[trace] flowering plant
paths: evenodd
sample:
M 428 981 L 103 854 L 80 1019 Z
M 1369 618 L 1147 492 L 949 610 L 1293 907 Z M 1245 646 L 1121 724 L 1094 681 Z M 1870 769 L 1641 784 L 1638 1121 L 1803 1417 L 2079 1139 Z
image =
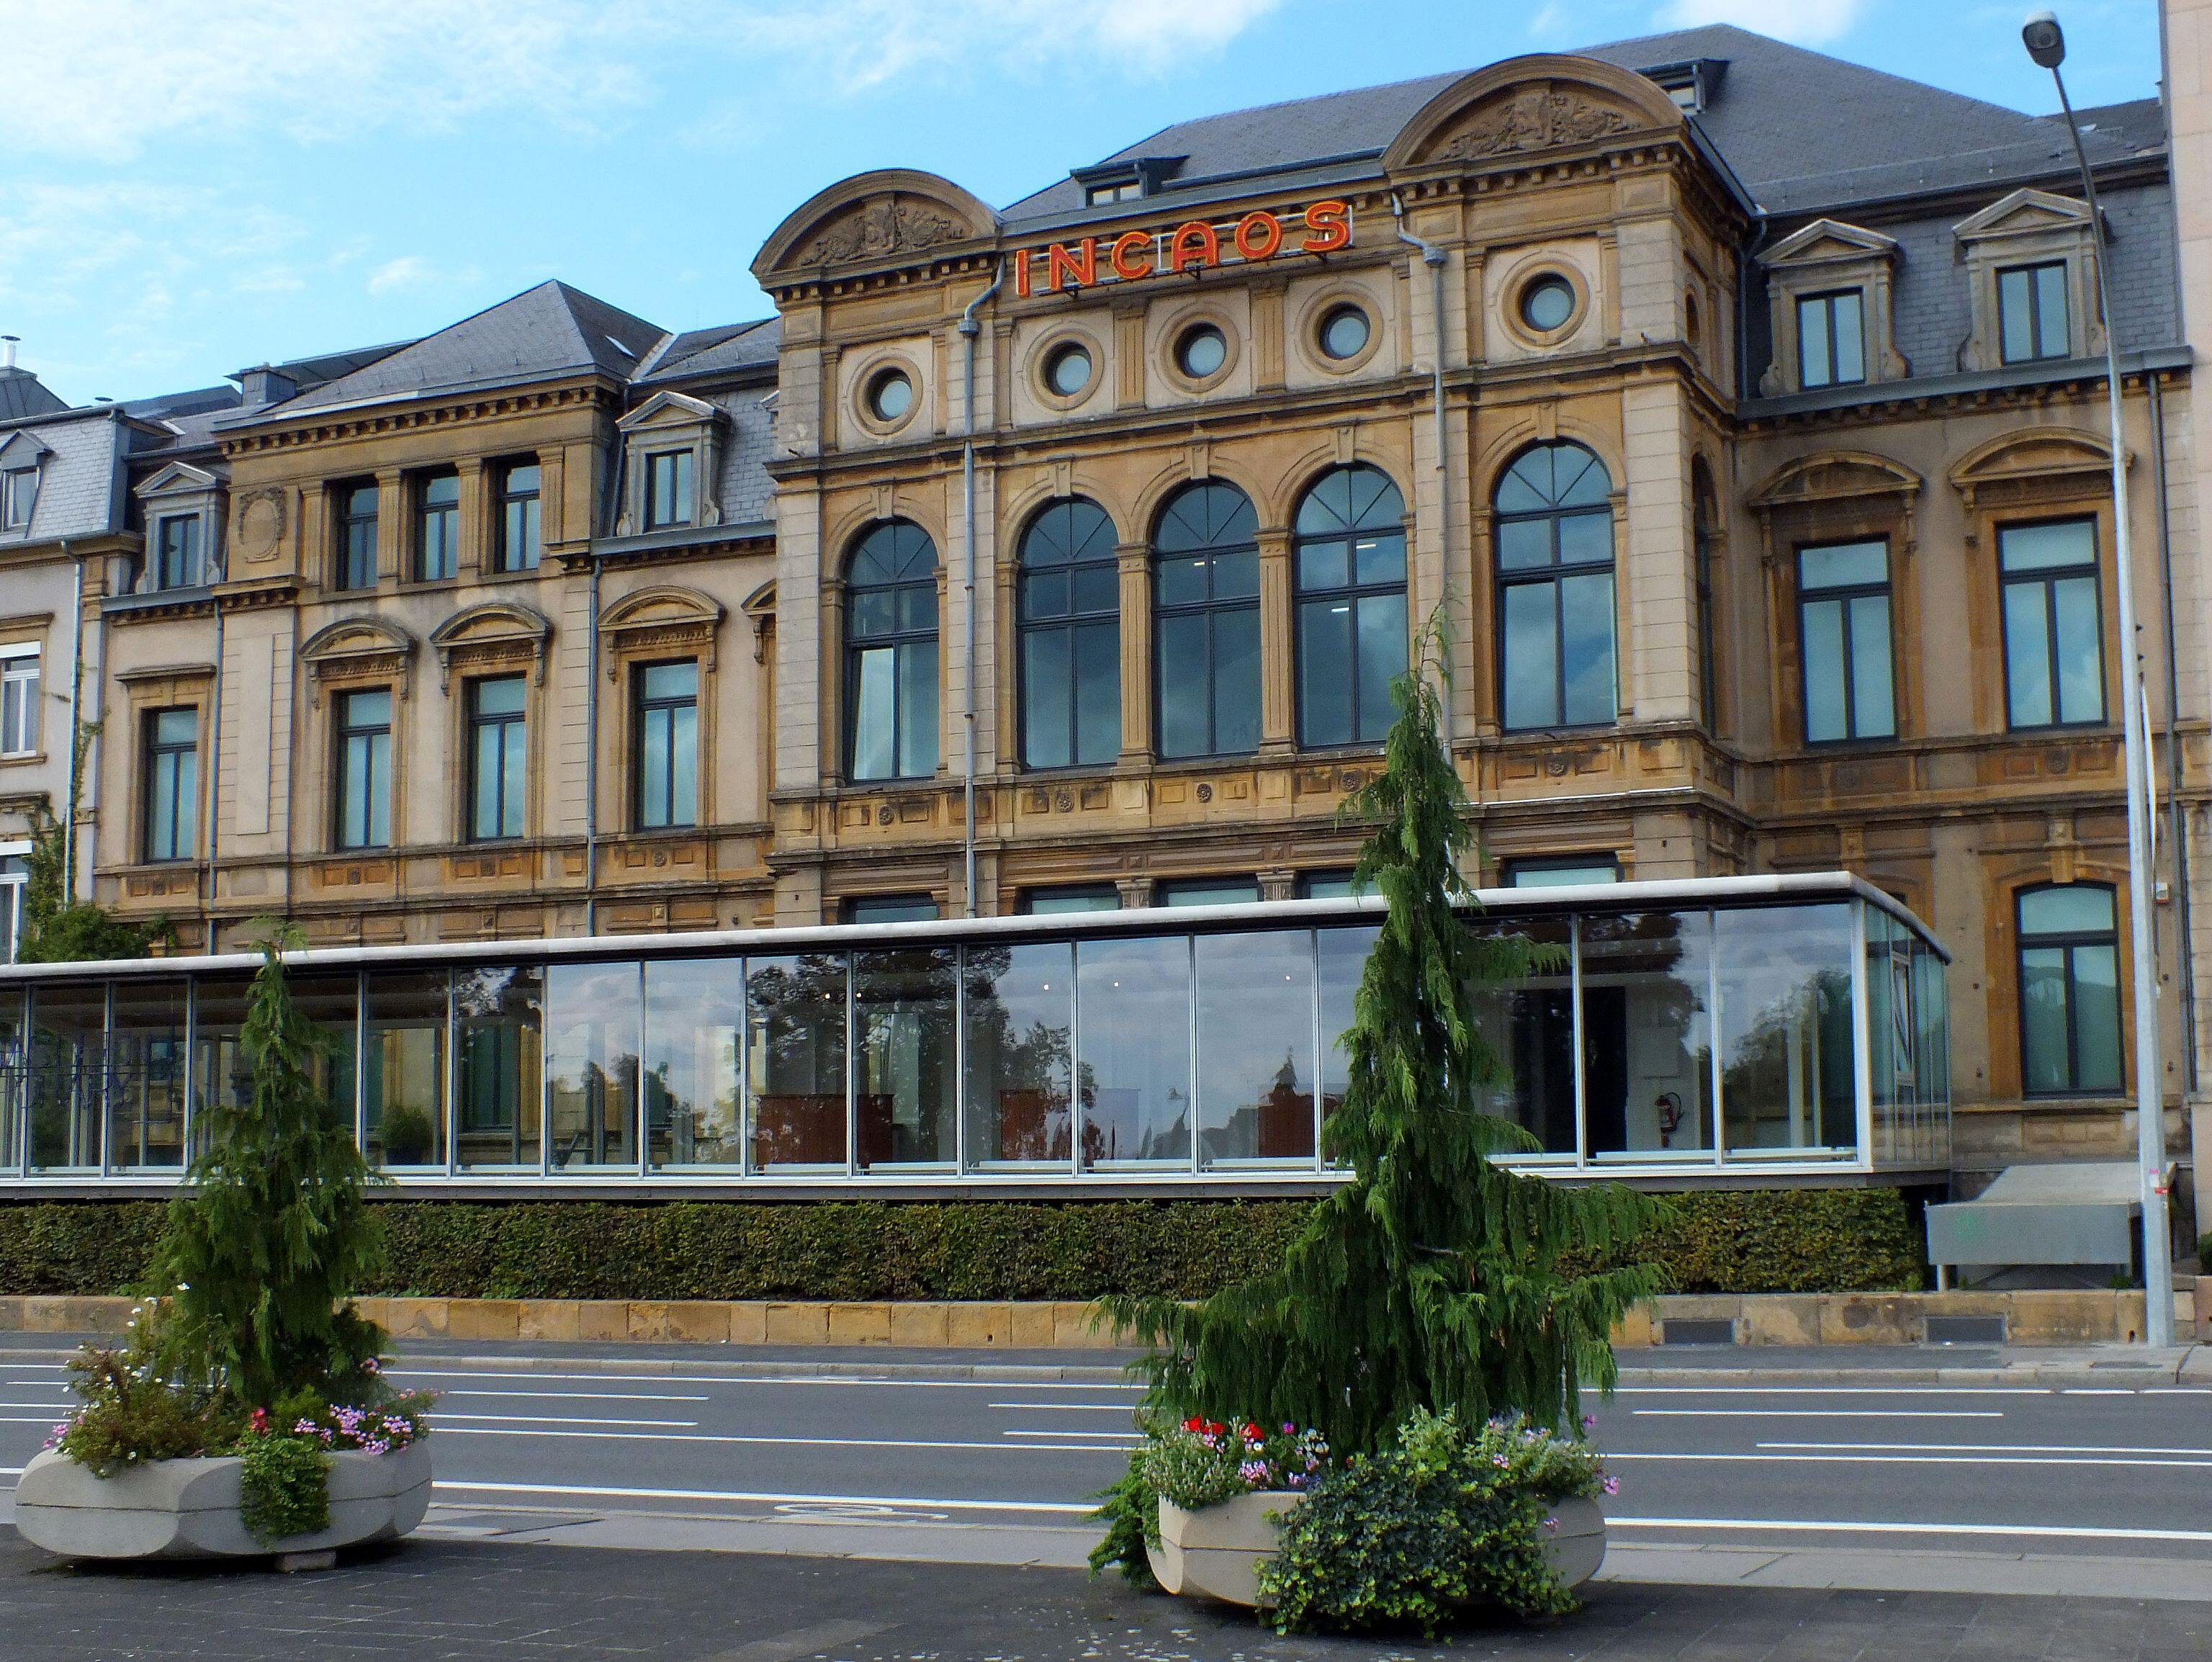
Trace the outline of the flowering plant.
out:
M 392 1454 L 410 1446 L 427 1432 L 426 1413 L 434 1398 L 428 1392 L 404 1393 L 378 1406 L 323 1405 L 319 1411 L 304 1412 L 293 1421 L 290 1434 L 313 1440 L 325 1450 L 356 1450 L 374 1455 Z
M 1286 1422 L 1273 1429 L 1242 1417 L 1225 1422 L 1194 1416 L 1178 1422 L 1159 1422 L 1145 1426 L 1146 1441 L 1138 1458 L 1144 1481 L 1154 1493 L 1188 1510 L 1215 1504 L 1243 1494 L 1265 1490 L 1300 1490 L 1313 1483 L 1327 1468 L 1330 1452 L 1320 1432 Z

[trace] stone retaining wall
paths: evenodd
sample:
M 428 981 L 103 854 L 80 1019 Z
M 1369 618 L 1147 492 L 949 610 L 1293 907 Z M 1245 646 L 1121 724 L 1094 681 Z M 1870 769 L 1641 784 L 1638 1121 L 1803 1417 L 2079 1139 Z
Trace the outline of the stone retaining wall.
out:
M 621 1342 L 1028 1349 L 1104 1348 L 1114 1341 L 1094 1324 L 1095 1306 L 1085 1302 L 696 1302 L 371 1298 L 360 1300 L 362 1312 L 401 1338 Z M 1668 1323 L 1730 1323 L 1735 1342 L 1747 1345 L 1911 1344 L 1925 1341 L 1928 1318 L 2003 1317 L 2008 1342 L 2032 1345 L 2088 1344 L 2140 1339 L 2144 1306 L 2141 1292 L 2084 1291 L 1668 1296 L 1632 1316 L 1615 1334 L 1618 1343 L 1642 1347 L 1663 1341 Z M 133 1306 L 127 1298 L 0 1297 L 0 1331 L 120 1334 Z M 2181 1336 L 2212 1339 L 2212 1302 L 2184 1291 L 2177 1324 Z

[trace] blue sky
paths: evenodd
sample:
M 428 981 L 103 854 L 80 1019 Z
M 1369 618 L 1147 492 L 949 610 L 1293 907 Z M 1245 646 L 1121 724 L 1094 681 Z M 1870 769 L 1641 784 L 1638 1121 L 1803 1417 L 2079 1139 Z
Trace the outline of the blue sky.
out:
M 554 276 L 670 329 L 763 315 L 748 263 L 782 214 L 835 179 L 880 165 L 931 168 L 1000 204 L 1182 118 L 1709 21 L 1735 21 L 1854 60 L 2028 111 L 2056 101 L 2019 46 L 2017 0 L 1 0 L 0 332 L 23 336 L 22 362 L 72 402 L 210 386 L 246 364 L 422 334 Z M 2159 75 L 2156 0 L 2075 0 L 2057 8 L 2069 33 L 2069 86 L 2082 105 L 2151 95 Z

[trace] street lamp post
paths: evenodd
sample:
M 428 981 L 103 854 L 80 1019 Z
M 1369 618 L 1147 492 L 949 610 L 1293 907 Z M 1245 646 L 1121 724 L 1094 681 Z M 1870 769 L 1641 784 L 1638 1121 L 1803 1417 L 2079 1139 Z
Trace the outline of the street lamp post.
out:
M 2127 794 L 2136 1081 L 2146 1304 L 2145 1341 L 2150 1346 L 2166 1347 L 2174 1342 L 2172 1276 L 2154 935 L 2148 719 L 2141 689 L 2126 488 L 2118 350 L 2112 317 L 2105 230 L 2094 178 L 2060 70 L 2065 53 L 2064 36 L 2053 13 L 2041 10 L 2026 20 L 2021 35 L 2032 60 L 2051 71 L 2075 153 L 2091 222 L 2098 300 L 2106 345 L 2114 523 L 2114 554 L 2122 652 L 2124 769 Z

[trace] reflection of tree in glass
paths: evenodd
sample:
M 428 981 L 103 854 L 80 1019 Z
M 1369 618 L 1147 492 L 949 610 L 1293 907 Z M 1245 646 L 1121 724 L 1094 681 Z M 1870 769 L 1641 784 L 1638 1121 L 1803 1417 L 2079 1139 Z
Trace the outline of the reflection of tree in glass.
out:
M 1790 1058 L 1794 1053 L 1802 1057 L 1808 1033 L 1820 1034 L 1823 1076 L 1802 1078 L 1800 1085 L 1807 1106 L 1817 1111 L 1835 1092 L 1835 1081 L 1827 1075 L 1840 1063 L 1848 1066 L 1848 1052 L 1840 1049 L 1832 1029 L 1839 1019 L 1847 1024 L 1850 1007 L 1850 978 L 1847 972 L 1825 969 L 1771 998 L 1733 1046 L 1724 1065 L 1723 1089 L 1730 1123 L 1744 1120 L 1777 1120 L 1786 1117 L 1790 1099 Z M 1840 1042 L 1849 1044 L 1847 1027 Z
M 971 1089 L 987 1106 L 986 1141 L 995 1139 L 995 1152 L 984 1152 L 982 1158 L 1006 1160 L 1066 1160 L 1069 1153 L 1069 1076 L 1073 1038 L 1071 1024 L 1034 1018 L 1025 1030 L 1017 1032 L 1014 1015 L 1000 996 L 1000 986 L 1012 974 L 1012 953 L 1005 947 L 970 946 L 964 959 Z

